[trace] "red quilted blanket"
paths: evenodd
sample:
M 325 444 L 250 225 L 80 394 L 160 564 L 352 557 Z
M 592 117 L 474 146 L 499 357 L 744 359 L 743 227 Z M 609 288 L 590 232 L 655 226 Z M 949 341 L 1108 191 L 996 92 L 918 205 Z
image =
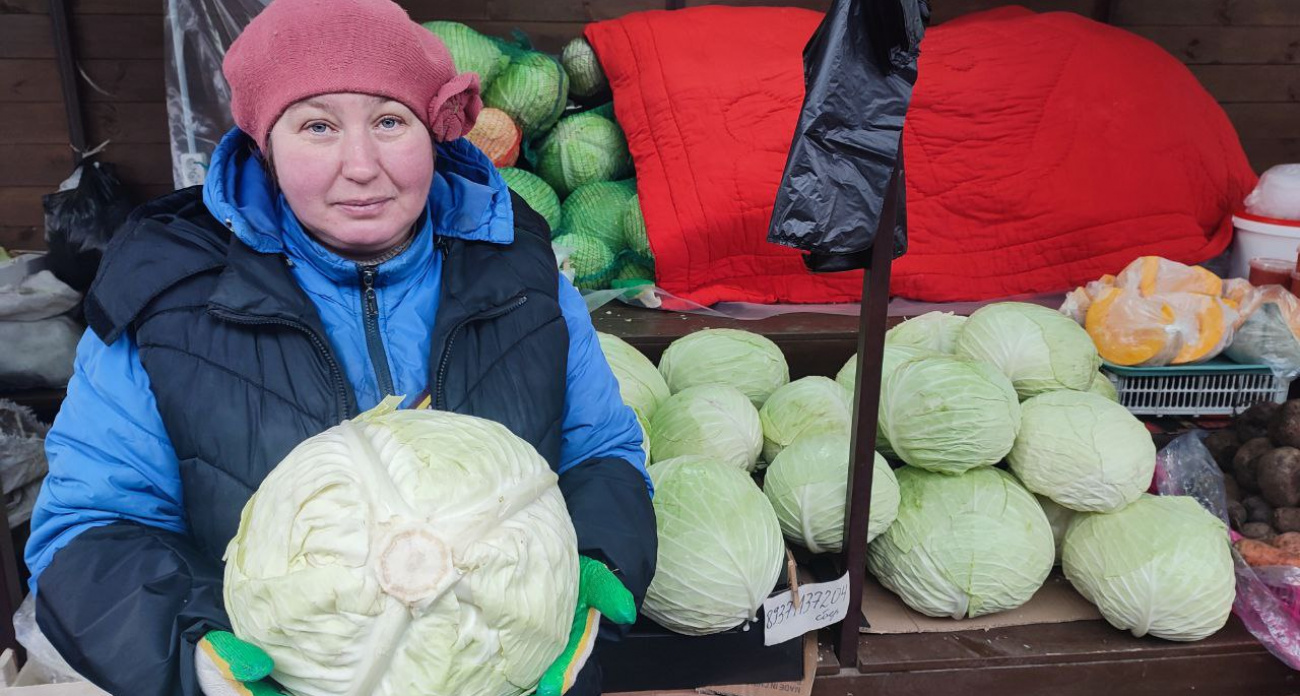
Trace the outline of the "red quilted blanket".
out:
M 1125 31 L 1067 13 L 1038 13 L 1008 7 L 932 27 L 924 41 L 917 85 L 905 133 L 911 251 L 896 264 L 893 294 L 928 301 L 970 300 L 1064 290 L 1118 270 L 1140 255 L 1159 255 L 1191 264 L 1222 253 L 1231 239 L 1230 214 L 1256 180 L 1226 115 L 1183 65 L 1154 44 Z M 814 303 L 859 300 L 860 274 L 812 275 L 804 269 L 799 253 L 765 243 L 771 210 L 803 96 L 801 51 L 822 15 L 801 9 L 703 7 L 672 12 L 645 12 L 590 25 L 586 32 L 612 82 L 617 116 L 628 136 L 661 287 L 702 304 L 726 301 Z

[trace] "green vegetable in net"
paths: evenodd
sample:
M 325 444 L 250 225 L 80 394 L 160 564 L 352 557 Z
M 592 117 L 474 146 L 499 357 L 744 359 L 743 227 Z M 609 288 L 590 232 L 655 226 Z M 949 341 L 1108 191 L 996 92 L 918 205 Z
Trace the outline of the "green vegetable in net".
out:
M 654 257 L 649 243 L 646 225 L 639 200 L 639 195 L 635 195 L 630 199 L 624 214 L 624 229 L 628 247 L 644 263 L 648 261 L 648 265 L 653 266 Z
M 598 239 L 614 251 L 621 251 L 626 245 L 623 225 L 625 209 L 629 200 L 636 192 L 634 179 L 615 182 L 598 182 L 586 185 L 573 192 L 563 203 L 561 227 L 565 232 Z
M 518 168 L 503 168 L 498 170 L 509 188 L 525 200 L 531 208 L 541 215 L 553 231 L 558 229 L 562 220 L 560 199 L 555 192 L 544 180 L 532 173 Z
M 625 253 L 619 262 L 618 269 L 615 274 L 614 280 L 631 281 L 645 281 L 653 283 L 655 279 L 655 273 L 653 265 L 646 265 L 629 253 Z
M 504 54 L 496 42 L 462 23 L 446 21 L 432 21 L 421 25 L 437 36 L 447 47 L 459 72 L 472 72 L 479 75 L 481 90 L 486 90 L 510 63 L 510 58 Z
M 611 120 L 589 112 L 585 112 L 563 118 L 541 143 L 536 152 L 536 170 L 563 197 L 582 186 L 596 182 L 616 180 L 627 176 L 631 171 L 631 160 L 626 140 L 621 128 Z
M 568 77 L 562 66 L 553 58 L 543 53 L 532 51 L 523 51 L 518 54 L 483 94 L 484 105 L 505 111 L 522 130 L 525 138 L 534 138 L 552 127 L 562 114 L 567 104 L 568 92 Z
M 580 97 L 592 97 L 608 87 L 608 80 L 592 47 L 585 38 L 579 37 L 568 43 L 564 48 L 561 55 L 561 61 L 569 77 L 572 93 Z
M 592 290 L 607 288 L 616 267 L 616 255 L 602 240 L 587 235 L 577 234 L 564 234 L 553 238 L 553 244 L 574 250 L 569 259 L 575 273 L 574 283 L 579 289 Z

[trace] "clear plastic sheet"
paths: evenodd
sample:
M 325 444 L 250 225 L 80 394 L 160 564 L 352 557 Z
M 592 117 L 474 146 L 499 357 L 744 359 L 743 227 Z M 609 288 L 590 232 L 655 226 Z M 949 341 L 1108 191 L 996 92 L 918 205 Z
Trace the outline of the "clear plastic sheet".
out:
M 1277 219 L 1300 220 L 1300 164 L 1283 164 L 1272 167 L 1262 175 L 1256 187 L 1244 201 L 1247 212 L 1256 215 Z
M 179 188 L 203 183 L 210 157 L 222 135 L 234 125 L 229 110 L 230 93 L 221 68 L 227 47 L 242 30 L 266 5 L 268 0 L 167 0 L 164 20 L 166 89 L 174 184 Z
M 1256 639 L 1281 661 L 1293 669 L 1300 669 L 1300 569 L 1285 567 L 1251 568 L 1234 549 L 1233 554 L 1237 585 L 1233 611 Z M 1161 495 L 1190 495 L 1227 524 L 1226 499 L 1222 473 L 1203 443 L 1206 431 L 1195 431 L 1177 438 L 1158 454 L 1155 486 Z
M 54 684 L 86 681 L 62 657 L 41 631 L 35 619 L 34 594 L 28 594 L 13 616 L 13 623 L 17 641 L 27 650 L 28 666 L 24 666 L 24 671 L 35 671 L 36 682 L 44 684 Z

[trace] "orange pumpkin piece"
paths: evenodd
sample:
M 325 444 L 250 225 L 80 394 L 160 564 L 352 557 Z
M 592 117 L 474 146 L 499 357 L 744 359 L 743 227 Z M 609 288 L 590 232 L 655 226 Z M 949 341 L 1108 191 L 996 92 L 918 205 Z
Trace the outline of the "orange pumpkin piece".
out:
M 1237 317 L 1237 313 L 1220 298 L 1207 295 L 1190 293 L 1170 293 L 1162 296 L 1178 319 L 1177 325 L 1184 334 L 1183 346 L 1173 360 L 1173 364 L 1188 364 L 1204 362 L 1218 356 L 1231 342 Z
M 1156 366 L 1169 364 L 1183 349 L 1183 333 L 1176 325 L 1177 318 L 1172 308 L 1160 299 L 1143 297 L 1137 290 L 1109 288 L 1093 301 L 1086 311 L 1085 328 L 1095 343 L 1102 357 L 1113 364 L 1125 366 Z
M 1118 275 L 1115 284 L 1120 287 L 1137 290 L 1145 297 L 1175 293 L 1193 293 L 1209 295 L 1217 297 L 1223 293 L 1223 282 L 1221 278 L 1201 266 L 1190 266 L 1156 256 L 1147 256 L 1135 260 Z

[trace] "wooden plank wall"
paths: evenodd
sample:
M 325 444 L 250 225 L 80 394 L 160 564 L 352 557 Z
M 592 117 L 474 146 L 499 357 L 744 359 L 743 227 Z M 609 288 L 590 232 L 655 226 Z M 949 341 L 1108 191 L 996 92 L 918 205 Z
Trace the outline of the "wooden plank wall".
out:
M 1039 11 L 1068 10 L 1110 21 L 1154 40 L 1188 64 L 1230 115 L 1257 170 L 1282 161 L 1300 161 L 1300 0 L 1023 0 L 1019 3 Z M 164 97 L 162 0 L 69 0 L 76 56 L 87 80 L 81 82 L 89 144 L 113 140 L 107 155 L 142 197 L 170 190 L 171 178 Z M 72 159 L 57 72 L 47 0 L 0 0 L 0 245 L 14 250 L 43 248 L 40 196 L 53 190 L 71 171 Z M 523 29 L 543 49 L 556 50 L 586 23 L 641 10 L 701 4 L 706 0 L 399 0 L 418 21 L 440 18 L 461 20 L 485 32 L 504 34 L 515 28 Z M 931 0 L 936 22 L 1006 3 L 1002 0 Z M 830 0 L 790 0 L 786 3 L 824 10 Z M 778 4 L 780 0 L 733 0 L 728 4 Z

